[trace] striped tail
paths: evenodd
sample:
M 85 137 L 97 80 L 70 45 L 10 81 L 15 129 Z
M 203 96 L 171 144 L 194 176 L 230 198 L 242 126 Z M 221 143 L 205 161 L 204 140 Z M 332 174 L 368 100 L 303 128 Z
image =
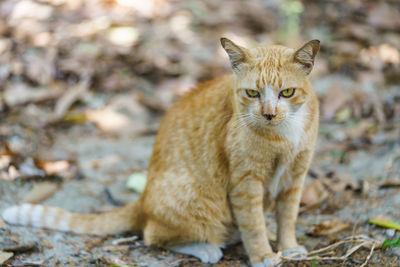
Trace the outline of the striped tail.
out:
M 139 199 L 129 203 L 125 206 L 109 212 L 97 214 L 75 214 L 56 207 L 48 207 L 40 205 L 24 204 L 8 208 L 1 214 L 4 221 L 10 224 L 29 226 L 79 233 L 101 235 L 120 233 L 123 232 L 141 230 L 143 222 L 143 217 L 141 211 Z

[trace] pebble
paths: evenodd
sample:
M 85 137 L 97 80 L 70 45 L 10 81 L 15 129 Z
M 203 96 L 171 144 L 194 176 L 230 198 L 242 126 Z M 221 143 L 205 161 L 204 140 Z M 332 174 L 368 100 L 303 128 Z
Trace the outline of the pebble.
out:
M 387 229 L 385 232 L 386 236 L 389 237 L 393 237 L 395 235 L 396 231 L 395 229 Z

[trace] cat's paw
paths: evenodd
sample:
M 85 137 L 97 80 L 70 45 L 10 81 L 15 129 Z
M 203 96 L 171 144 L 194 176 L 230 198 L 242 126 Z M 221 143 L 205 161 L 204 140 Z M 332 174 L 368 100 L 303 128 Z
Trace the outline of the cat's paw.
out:
M 191 255 L 198 258 L 204 263 L 209 263 L 213 264 L 216 263 L 222 258 L 223 254 L 220 248 L 217 246 L 206 243 L 189 243 L 187 244 L 177 245 L 165 247 L 168 249 L 179 253 Z
M 262 261 L 264 262 L 260 262 L 258 263 L 252 264 L 252 267 L 281 267 L 281 259 L 278 257 L 274 257 L 272 258 L 267 258 Z
M 289 256 L 292 257 L 296 258 L 301 259 L 306 257 L 308 252 L 307 251 L 303 246 L 300 246 L 298 247 L 282 251 L 282 256 L 285 257 Z

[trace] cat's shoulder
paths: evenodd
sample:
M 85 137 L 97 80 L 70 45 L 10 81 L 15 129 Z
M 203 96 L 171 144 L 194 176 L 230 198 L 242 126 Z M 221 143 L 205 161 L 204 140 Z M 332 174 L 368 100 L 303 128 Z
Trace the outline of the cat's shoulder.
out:
M 197 83 L 197 84 L 182 95 L 181 99 L 189 98 L 202 93 L 211 93 L 228 92 L 229 87 L 231 87 L 233 82 L 233 78 L 232 75 L 223 75 L 206 81 Z

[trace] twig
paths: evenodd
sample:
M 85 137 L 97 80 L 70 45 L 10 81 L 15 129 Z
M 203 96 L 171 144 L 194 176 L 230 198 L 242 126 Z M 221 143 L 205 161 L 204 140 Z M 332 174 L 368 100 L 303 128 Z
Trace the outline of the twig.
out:
M 362 267 L 366 266 L 366 265 L 371 257 L 375 248 L 375 244 L 372 245 L 372 246 L 369 254 L 365 261 L 362 265 L 359 266 Z
M 362 247 L 366 247 L 370 245 L 372 246 L 370 253 L 366 260 L 365 264 L 366 264 L 371 256 L 374 249 L 381 244 L 376 240 L 363 235 L 358 235 L 356 236 L 351 236 L 328 246 L 320 249 L 309 252 L 305 258 L 296 258 L 295 254 L 286 257 L 282 257 L 283 260 L 294 261 L 310 261 L 315 259 L 320 261 L 335 260 L 345 260 L 356 251 Z M 314 255 L 322 252 L 326 252 L 323 255 L 329 254 L 325 251 L 333 249 L 345 243 L 359 243 L 354 246 L 348 249 L 344 255 L 340 256 L 331 256 L 325 257 L 318 255 Z
M 137 240 L 138 238 L 139 237 L 135 235 L 135 236 L 125 238 L 121 238 L 114 240 L 113 240 L 111 244 L 115 246 L 118 245 L 125 243 L 130 243 Z

